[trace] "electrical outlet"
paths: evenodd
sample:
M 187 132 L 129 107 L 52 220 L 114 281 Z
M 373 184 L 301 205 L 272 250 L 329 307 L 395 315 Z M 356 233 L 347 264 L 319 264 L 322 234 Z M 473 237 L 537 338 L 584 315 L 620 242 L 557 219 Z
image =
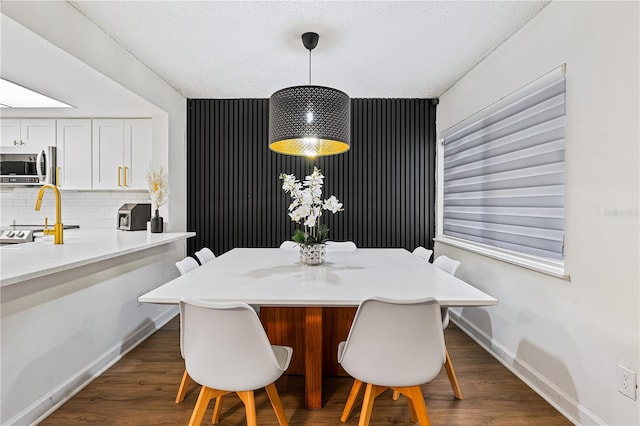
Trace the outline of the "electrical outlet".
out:
M 635 401 L 636 399 L 636 390 L 637 384 L 636 377 L 636 372 L 633 371 L 619 364 L 618 366 L 617 373 L 618 391 Z
M 141 290 L 138 290 L 136 293 L 136 297 L 137 307 L 138 307 L 142 306 L 142 302 L 139 301 L 140 296 L 141 296 L 146 293 L 145 292 Z

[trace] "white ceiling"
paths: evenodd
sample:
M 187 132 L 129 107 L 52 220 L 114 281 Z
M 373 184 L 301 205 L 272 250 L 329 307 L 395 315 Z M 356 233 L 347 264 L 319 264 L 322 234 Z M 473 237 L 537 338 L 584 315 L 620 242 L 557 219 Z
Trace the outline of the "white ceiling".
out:
M 443 1 L 381 2 L 260 1 L 81 1 L 69 2 L 187 98 L 266 98 L 279 88 L 308 83 L 308 55 L 299 38 L 303 32 L 314 31 L 320 33 L 320 41 L 312 56 L 312 83 L 341 89 L 352 97 L 438 97 L 459 78 L 536 15 L 548 3 L 537 1 Z

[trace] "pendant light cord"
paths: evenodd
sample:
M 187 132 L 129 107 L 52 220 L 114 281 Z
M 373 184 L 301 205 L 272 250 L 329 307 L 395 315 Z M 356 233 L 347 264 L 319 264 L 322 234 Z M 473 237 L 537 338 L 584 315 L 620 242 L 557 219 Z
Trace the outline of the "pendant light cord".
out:
M 309 85 L 311 85 L 311 54 L 312 50 L 310 48 L 309 50 Z

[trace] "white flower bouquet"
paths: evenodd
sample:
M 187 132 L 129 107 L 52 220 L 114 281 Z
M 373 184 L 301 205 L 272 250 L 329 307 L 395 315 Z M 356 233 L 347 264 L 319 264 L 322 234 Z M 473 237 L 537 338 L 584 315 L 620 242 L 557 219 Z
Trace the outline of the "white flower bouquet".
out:
M 284 181 L 282 188 L 285 192 L 290 194 L 293 200 L 288 209 L 290 218 L 295 222 L 303 224 L 304 229 L 296 229 L 292 239 L 299 244 L 304 245 L 311 245 L 322 244 L 326 242 L 328 238 L 328 227 L 324 224 L 320 224 L 320 219 L 323 210 L 327 210 L 336 213 L 343 210 L 342 205 L 334 195 L 331 196 L 327 199 L 322 199 L 323 176 L 320 169 L 314 167 L 312 174 L 305 177 L 303 184 L 292 174 L 280 174 L 279 178 Z
M 154 167 L 150 164 L 146 177 L 150 198 L 156 211 L 161 206 L 166 203 L 168 194 L 168 175 L 162 166 Z

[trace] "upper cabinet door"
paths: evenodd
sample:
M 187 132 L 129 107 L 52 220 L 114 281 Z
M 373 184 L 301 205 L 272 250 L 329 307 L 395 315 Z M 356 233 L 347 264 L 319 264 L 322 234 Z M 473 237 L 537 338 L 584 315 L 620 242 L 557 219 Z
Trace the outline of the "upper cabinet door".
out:
M 52 146 L 56 146 L 56 119 L 21 119 L 21 139 L 29 150 L 30 151 L 46 150 L 47 147 Z
M 57 185 L 62 189 L 74 189 L 79 190 L 92 188 L 92 125 L 90 119 L 58 119 L 57 124 Z
M 18 148 L 27 152 L 36 152 L 40 150 L 45 150 L 50 146 L 56 146 L 56 119 L 10 119 L 4 118 L 0 120 L 0 144 L 3 146 L 10 146 Z
M 146 182 L 146 173 L 152 152 L 152 128 L 150 119 L 95 119 L 93 123 L 93 189 L 119 189 L 142 190 L 147 189 Z
M 93 171 L 93 189 L 124 189 L 124 166 L 123 162 L 124 146 L 124 120 L 120 119 L 98 119 L 93 121 L 92 161 Z
M 20 119 L 8 119 L 4 118 L 0 120 L 0 146 L 19 146 L 20 140 Z
M 124 171 L 126 174 L 124 181 L 125 189 L 138 189 L 143 190 L 147 189 L 146 174 L 152 155 L 152 128 L 150 119 L 126 119 L 124 123 Z

